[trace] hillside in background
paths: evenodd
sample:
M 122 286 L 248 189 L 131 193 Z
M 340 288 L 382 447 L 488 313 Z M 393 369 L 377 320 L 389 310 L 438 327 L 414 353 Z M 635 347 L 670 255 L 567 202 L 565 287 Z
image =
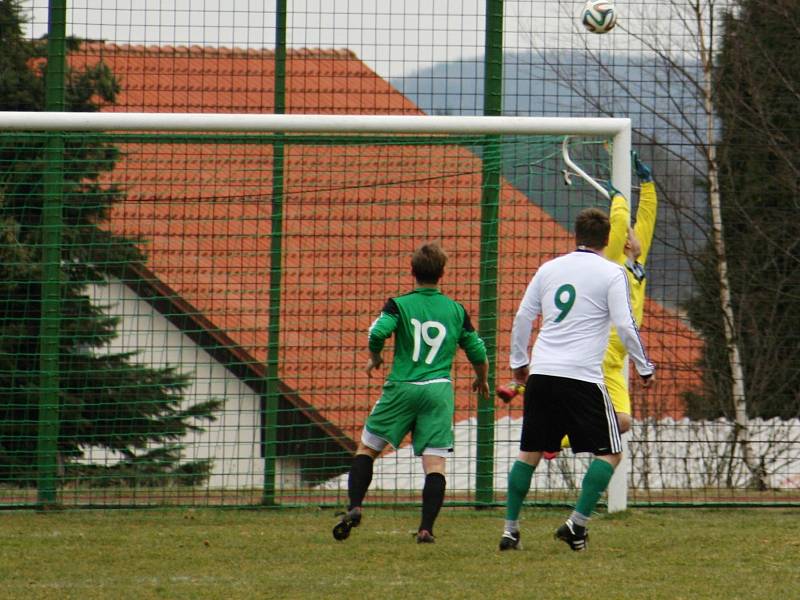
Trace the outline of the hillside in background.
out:
M 698 186 L 698 155 L 690 134 L 705 117 L 690 85 L 665 65 L 617 54 L 609 56 L 608 62 L 599 67 L 593 57 L 579 51 L 561 51 L 548 53 L 507 53 L 504 58 L 504 114 L 525 116 L 630 117 L 633 124 L 634 146 L 653 168 L 659 189 L 659 216 L 650 262 L 650 296 L 670 306 L 682 305 L 689 297 L 694 283 L 687 257 L 704 245 L 706 239 L 707 203 L 704 189 Z M 481 115 L 483 103 L 483 70 L 482 57 L 439 64 L 405 77 L 391 80 L 392 84 L 428 114 Z M 586 205 L 601 205 L 606 201 L 585 185 L 575 187 L 586 191 L 582 198 L 565 188 L 560 172 L 565 166 L 560 157 L 526 156 L 525 151 L 514 146 L 504 152 L 504 175 L 533 202 L 545 210 L 566 228 L 570 228 L 575 212 Z M 634 209 L 637 199 L 634 191 Z

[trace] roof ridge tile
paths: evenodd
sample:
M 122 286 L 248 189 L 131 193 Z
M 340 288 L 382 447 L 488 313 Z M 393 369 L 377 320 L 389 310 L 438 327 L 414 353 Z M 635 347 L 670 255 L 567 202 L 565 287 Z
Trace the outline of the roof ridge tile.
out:
M 258 48 L 234 46 L 215 46 L 194 44 L 190 46 L 164 44 L 166 45 L 122 44 L 100 40 L 87 40 L 82 43 L 82 47 L 86 50 L 102 50 L 108 52 L 116 52 L 139 56 L 146 55 L 190 55 L 203 54 L 207 55 L 255 57 L 260 56 L 274 56 L 275 52 L 273 48 Z M 301 47 L 303 48 L 287 48 L 287 57 L 292 58 L 304 58 L 360 60 L 355 52 L 348 48 Z

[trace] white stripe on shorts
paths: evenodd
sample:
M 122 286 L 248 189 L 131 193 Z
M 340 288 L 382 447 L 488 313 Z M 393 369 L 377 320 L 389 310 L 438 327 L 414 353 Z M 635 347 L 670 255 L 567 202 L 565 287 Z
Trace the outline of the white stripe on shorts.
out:
M 604 384 L 597 384 L 603 395 L 607 420 L 609 427 L 609 436 L 612 454 L 621 453 L 623 449 L 622 444 L 621 435 L 619 431 L 618 422 L 613 404 L 606 388 Z
M 453 448 L 437 448 L 427 447 L 423 450 L 422 455 L 428 455 L 437 456 L 445 458 L 452 456 L 454 452 Z
M 426 385 L 436 383 L 442 383 L 446 382 L 449 383 L 451 379 L 445 378 L 438 378 L 436 379 L 417 382 L 410 382 L 411 384 L 416 385 Z
M 377 452 L 381 452 L 389 443 L 388 441 L 368 431 L 365 426 L 362 431 L 361 442 L 366 446 Z

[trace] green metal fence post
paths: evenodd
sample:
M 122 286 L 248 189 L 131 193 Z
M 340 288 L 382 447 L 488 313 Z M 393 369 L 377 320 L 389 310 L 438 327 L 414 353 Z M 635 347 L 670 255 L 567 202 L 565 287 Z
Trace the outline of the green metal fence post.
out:
M 484 146 L 482 169 L 480 287 L 479 310 L 479 331 L 486 344 L 490 368 L 489 380 L 490 389 L 494 389 L 496 359 L 497 287 L 498 228 L 500 180 L 500 138 L 491 135 Z M 484 81 L 484 115 L 497 116 L 502 114 L 503 34 L 503 0 L 486 0 L 486 11 Z M 480 505 L 493 503 L 494 453 L 494 400 L 491 396 L 487 400 L 478 399 L 477 430 L 477 454 L 475 499 Z
M 37 452 L 37 505 L 42 508 L 56 504 L 56 489 L 58 472 L 57 449 L 59 426 L 59 386 L 61 295 L 61 254 L 64 142 L 62 133 L 56 132 L 48 136 L 45 152 L 44 191 L 42 215 L 42 267 L 40 333 L 40 383 Z M 47 49 L 48 58 L 46 77 L 46 110 L 51 111 L 64 111 L 66 0 L 51 0 L 49 7 L 49 23 Z
M 283 136 L 279 134 L 273 145 L 271 233 L 270 272 L 269 283 L 268 340 L 266 374 L 266 396 L 264 404 L 263 427 L 264 461 L 264 482 L 262 504 L 275 505 L 275 489 L 277 454 L 277 433 L 279 400 L 278 371 L 279 351 L 282 273 L 282 252 L 284 181 L 284 149 Z M 287 4 L 286 0 L 279 0 L 276 10 L 275 80 L 274 103 L 274 112 L 281 115 L 285 112 L 286 63 L 286 40 Z

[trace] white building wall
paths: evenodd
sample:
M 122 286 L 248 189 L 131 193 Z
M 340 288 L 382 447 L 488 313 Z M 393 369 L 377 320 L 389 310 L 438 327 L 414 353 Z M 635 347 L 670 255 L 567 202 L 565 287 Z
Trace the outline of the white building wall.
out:
M 217 421 L 200 423 L 205 432 L 191 432 L 179 441 L 185 446 L 184 455 L 185 461 L 212 458 L 213 465 L 208 487 L 229 489 L 260 488 L 263 484 L 263 462 L 260 457 L 259 440 L 259 397 L 233 374 L 221 365 L 145 301 L 141 300 L 131 289 L 115 280 L 104 286 L 93 286 L 87 290 L 94 303 L 106 307 L 107 314 L 120 318 L 119 335 L 105 351 L 114 353 L 137 350 L 136 362 L 154 367 L 175 366 L 181 373 L 194 375 L 191 384 L 183 394 L 187 406 L 216 397 L 225 400 L 222 410 L 216 413 Z M 296 465 L 278 460 L 276 486 L 283 487 L 285 483 L 299 481 Z M 104 462 L 118 460 L 111 453 L 94 448 L 87 456 L 87 461 Z
M 725 421 L 698 421 L 665 419 L 658 421 L 634 421 L 629 446 L 630 473 L 628 483 L 628 490 L 703 489 L 725 486 L 733 424 Z M 800 420 L 754 419 L 750 423 L 751 449 L 756 456 L 762 457 L 767 482 L 772 490 L 800 490 Z M 418 490 L 422 488 L 425 476 L 419 458 L 414 456 L 410 445 L 384 455 L 375 464 L 371 490 Z M 447 489 L 452 492 L 474 490 L 476 482 L 477 419 L 472 418 L 456 422 L 454 453 L 447 464 Z M 555 460 L 541 462 L 533 476 L 531 490 L 562 490 L 578 488 L 592 457 L 588 454 L 574 455 L 570 450 Z M 494 475 L 494 490 L 506 491 L 508 473 L 518 455 L 522 420 L 505 417 L 495 420 Z M 734 452 L 733 488 L 746 488 L 751 476 L 737 447 Z M 321 489 L 343 491 L 347 489 L 347 473 L 319 485 Z

